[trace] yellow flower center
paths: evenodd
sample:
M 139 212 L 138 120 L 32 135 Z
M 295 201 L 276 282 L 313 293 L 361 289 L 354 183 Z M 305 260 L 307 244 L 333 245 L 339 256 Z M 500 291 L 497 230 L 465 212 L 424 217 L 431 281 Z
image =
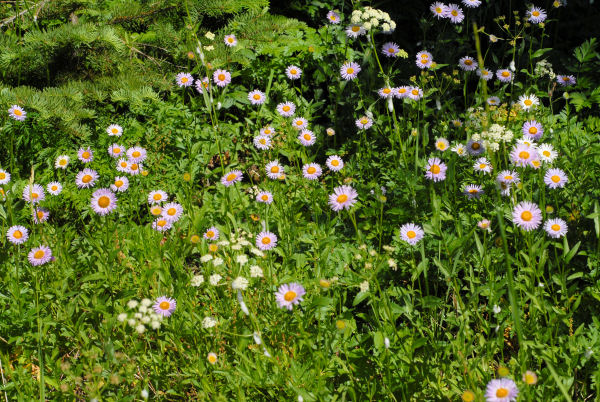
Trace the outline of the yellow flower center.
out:
M 13 237 L 17 239 L 19 239 L 23 237 L 23 235 L 21 231 L 17 230 L 13 233 Z
M 551 179 L 554 183 L 558 183 L 560 181 L 560 177 L 557 175 L 553 175 L 551 178 Z
M 496 391 L 496 397 L 501 398 L 505 398 L 509 393 L 508 389 L 504 388 L 498 388 Z
M 272 166 L 270 170 L 271 172 L 272 173 L 278 173 L 279 171 L 279 167 L 277 166 L 273 166 L 273 168 Z
M 37 213 L 36 214 L 38 219 L 40 220 L 44 217 L 44 213 L 41 211 L 37 211 Z
M 339 161 L 335 159 L 331 161 L 331 165 L 334 166 L 339 166 Z
M 86 151 L 82 153 L 82 157 L 85 159 L 89 159 L 90 155 L 91 154 L 87 151 Z
M 156 206 L 152 208 L 151 207 L 151 211 L 152 215 L 156 216 L 161 214 L 162 212 L 162 208 L 160 207 Z
M 570 80 L 569 77 L 566 76 L 562 78 L 564 82 L 565 81 L 566 82 Z
M 341 204 L 342 203 L 346 202 L 348 199 L 348 195 L 344 194 L 342 194 L 337 197 L 336 201 Z
M 412 239 L 416 237 L 416 232 L 412 230 L 409 230 L 406 234 L 406 236 L 410 239 Z
M 82 181 L 84 183 L 88 183 L 92 180 L 92 176 L 87 174 L 83 176 Z
M 34 258 L 36 259 L 40 259 L 44 257 L 45 253 L 43 250 L 39 250 L 34 253 Z
M 525 105 L 527 106 L 531 106 L 533 103 L 533 101 L 529 99 L 525 99 L 524 102 Z
M 453 16 L 457 16 L 458 14 L 457 10 L 452 10 L 451 13 Z
M 370 121 L 367 118 L 363 117 L 360 121 L 361 124 L 365 125 Z
M 416 89 L 414 89 L 411 91 L 414 96 L 417 96 L 419 93 L 420 92 Z
M 177 211 L 176 208 L 169 208 L 167 212 L 167 214 L 171 216 L 175 215 Z
M 154 193 L 153 199 L 156 201 L 158 201 L 162 199 L 162 197 L 160 193 L 156 193 L 155 195 Z
M 224 81 L 225 79 L 225 75 L 223 74 L 219 74 L 218 77 L 217 77 L 219 81 Z
M 508 71 L 504 71 L 500 74 L 504 77 L 505 77 L 505 78 L 510 76 L 510 73 Z
M 399 94 L 404 94 L 406 91 L 406 89 L 404 88 L 399 88 L 398 91 Z
M 471 147 L 473 150 L 477 150 L 482 146 L 478 143 L 476 142 L 472 144 Z
M 440 166 L 436 164 L 433 164 L 429 169 L 431 173 L 435 174 L 439 174 L 441 170 Z
M 17 109 L 13 109 L 13 113 L 18 116 L 21 116 L 22 114 L 21 110 Z
M 301 120 L 297 120 L 296 123 L 296 125 L 301 126 L 305 123 Z
M 552 226 L 551 224 L 551 229 L 554 231 L 559 231 L 561 227 L 557 224 L 553 224 Z M 526 378 L 527 379 L 528 379 L 527 375 Z M 530 374 L 529 377 L 531 377 Z M 527 381 L 528 383 L 530 382 L 528 381 Z
M 524 159 L 528 159 L 530 156 L 529 152 L 525 151 L 521 151 L 518 156 L 520 157 L 518 158 Z
M 264 138 L 260 138 L 262 139 L 259 139 L 259 143 L 263 145 L 266 145 L 266 140 Z
M 445 143 L 443 142 L 438 142 L 438 147 L 440 150 L 444 150 L 446 147 Z
M 226 180 L 229 182 L 234 180 L 237 176 L 235 173 L 229 173 L 231 174 L 227 175 Z
M 540 12 L 536 10 L 537 11 L 533 11 L 532 14 L 534 17 L 538 17 L 540 14 Z
M 531 212 L 529 211 L 523 211 L 521 214 L 521 218 L 525 221 L 529 221 L 531 220 L 533 216 Z
M 208 359 L 209 363 L 213 364 L 216 363 L 217 359 L 216 355 L 212 354 L 211 353 L 208 357 Z
M 230 37 L 227 39 L 229 43 L 233 43 L 234 41 L 232 37 Z
M 263 201 L 267 201 L 269 199 L 268 195 L 264 194 L 263 194 L 261 198 Z
M 475 396 L 473 392 L 466 390 L 462 395 L 462 400 L 465 402 L 472 402 L 475 400 Z
M 352 26 L 351 30 L 354 32 L 358 32 L 360 30 L 360 26 L 355 25 L 353 26 Z
M 101 196 L 98 200 L 97 202 L 100 207 L 103 208 L 107 208 L 110 204 L 110 198 L 107 196 Z
M 533 166 L 537 168 L 538 167 L 540 166 L 540 162 L 539 160 L 535 160 L 531 162 Z
M 484 169 L 488 166 L 485 164 L 481 164 L 480 163 L 479 168 L 483 170 Z
M 292 69 L 291 71 L 290 69 L 290 73 L 291 75 L 295 75 L 297 74 L 297 70 L 296 69 Z
M 473 64 L 473 61 L 469 59 L 466 59 L 464 62 L 465 65 L 470 66 Z
M 395 49 L 391 47 L 388 49 L 388 52 L 393 54 L 394 52 L 395 54 Z
M 435 9 L 436 13 L 441 14 L 443 11 L 444 10 L 440 7 L 436 7 Z
M 215 235 L 214 231 L 210 230 L 206 233 L 206 234 L 208 238 L 213 238 Z
M 36 199 L 40 196 L 36 193 L 32 193 L 32 198 L 34 199 Z
M 264 133 L 268 135 L 271 134 L 271 130 L 270 129 L 266 129 L 265 128 Z M 285 106 L 284 106 L 284 111 L 290 111 L 288 106 Z M 288 108 L 287 110 L 286 109 L 286 107 Z
M 304 134 L 303 137 L 306 141 L 310 141 L 312 137 L 311 138 L 310 134 Z
M 163 301 L 159 304 L 159 308 L 162 310 L 168 310 L 170 307 L 170 303 L 167 301 Z
M 195 244 L 198 243 L 199 243 L 200 239 L 201 238 L 197 235 L 192 235 L 190 239 L 191 242 Z
M 167 221 L 165 220 L 159 220 L 157 223 L 158 226 L 163 227 L 167 224 Z
M 188 82 L 188 78 L 186 77 L 182 77 L 181 80 L 182 83 L 186 83 Z
M 258 94 L 254 94 L 253 97 L 254 100 L 260 100 L 261 96 Z
M 67 161 L 65 159 L 62 159 L 59 161 L 59 165 L 63 166 L 66 165 Z
M 141 156 L 141 153 L 138 151 L 134 151 L 132 154 L 133 157 L 137 158 Z
M 539 130 L 535 127 L 530 127 L 528 131 L 529 131 L 529 133 L 533 135 L 537 133 L 538 131 Z
M 542 152 L 545 157 L 550 157 L 551 153 L 549 152 L 551 151 L 545 150 Z
M 113 134 L 117 134 L 119 130 L 116 128 L 112 128 L 111 130 Z
M 131 170 L 136 170 L 138 169 L 138 165 L 134 163 L 135 164 L 131 164 L 130 167 Z
M 391 93 L 391 89 L 389 88 L 384 88 L 382 92 L 385 94 L 387 94 Z
M 331 284 L 329 280 L 325 279 L 320 279 L 319 282 L 320 286 L 324 288 L 329 288 Z
M 121 167 L 126 168 L 127 166 L 127 162 L 125 161 L 123 161 L 120 163 Z
M 271 243 L 271 241 L 270 237 L 266 236 L 262 238 L 261 242 L 266 245 Z
M 421 63 L 425 65 L 426 64 L 427 64 L 429 60 L 426 58 L 422 58 L 421 61 Z
M 347 74 L 352 74 L 354 73 L 354 69 L 352 67 L 348 67 L 350 68 L 347 68 Z
M 295 299 L 297 295 L 297 293 L 293 291 L 290 290 L 286 292 L 284 296 L 284 299 L 289 302 Z
M 506 175 L 504 178 L 506 179 L 504 180 L 512 180 L 513 178 L 514 177 L 510 175 Z
M 308 174 L 314 174 L 316 172 L 316 168 L 312 166 L 308 168 L 307 171 Z
M 55 185 L 54 185 L 50 188 L 54 191 L 57 191 L 58 187 Z
M 214 244 L 210 244 L 209 247 L 209 251 L 214 253 L 215 252 L 218 250 L 218 245 Z
M 343 320 L 337 320 L 336 323 L 336 328 L 341 331 L 345 329 L 346 327 L 346 322 Z
M 474 194 L 478 192 L 478 190 L 476 189 L 471 189 L 470 188 L 469 193 Z

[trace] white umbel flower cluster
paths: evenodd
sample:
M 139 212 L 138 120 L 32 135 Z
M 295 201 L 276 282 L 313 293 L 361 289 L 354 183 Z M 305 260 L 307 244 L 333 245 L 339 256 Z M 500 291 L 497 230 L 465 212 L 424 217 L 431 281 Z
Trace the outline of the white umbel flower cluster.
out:
M 500 143 L 503 142 L 508 143 L 512 141 L 514 137 L 514 133 L 509 129 L 505 127 L 498 124 L 492 124 L 487 131 L 483 131 L 482 133 L 473 135 L 472 138 L 473 141 L 481 141 L 486 149 L 488 149 L 493 152 L 495 152 L 499 150 Z
M 384 33 L 392 33 L 396 28 L 396 23 L 390 18 L 389 14 L 383 11 L 368 6 L 360 10 L 355 10 L 352 12 L 351 21 L 354 24 L 360 24 L 367 31 L 378 28 Z

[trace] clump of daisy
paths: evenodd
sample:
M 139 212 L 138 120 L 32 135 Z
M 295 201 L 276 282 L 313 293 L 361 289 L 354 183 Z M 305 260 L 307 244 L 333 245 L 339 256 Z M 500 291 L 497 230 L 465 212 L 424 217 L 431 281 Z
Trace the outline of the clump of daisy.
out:
M 217 355 L 213 352 L 209 352 L 207 356 L 207 361 L 212 365 L 216 364 L 217 360 L 218 360 Z
M 292 282 L 294 283 L 285 284 L 281 285 L 275 295 L 277 303 L 280 308 L 286 308 L 291 311 L 294 305 L 296 305 L 303 301 L 303 297 L 306 293 L 306 292 L 302 285 L 298 283 Z
M 195 80 L 195 87 L 198 93 L 203 94 L 204 90 L 208 90 L 210 85 L 210 81 L 208 77 L 203 77 L 205 78 Z
M 447 167 L 439 158 L 430 158 L 425 168 L 426 169 L 425 176 L 426 178 L 435 182 L 445 180 Z
M 31 250 L 28 254 L 28 260 L 32 266 L 38 266 L 43 265 L 51 261 L 53 257 L 52 256 L 52 252 L 50 248 L 44 245 L 40 245 L 39 247 L 33 248 Z
M 119 158 L 123 156 L 126 151 L 124 147 L 121 145 L 114 143 L 108 147 L 108 152 L 111 157 L 115 158 Z
M 469 199 L 479 199 L 484 192 L 484 191 L 480 185 L 468 185 L 464 188 L 463 192 L 468 198 Z
M 501 101 L 499 97 L 495 96 L 490 96 L 492 97 L 488 97 L 486 101 L 491 106 L 495 106 L 499 105 Z
M 248 93 L 248 99 L 251 103 L 253 105 L 260 105 L 264 103 L 266 99 L 265 93 L 259 90 L 254 90 Z
M 292 127 L 297 130 L 302 130 L 307 128 L 308 126 L 308 121 L 306 118 L 302 117 L 297 117 L 295 118 L 294 118 L 292 123 Z
M 541 223 L 542 219 L 541 211 L 538 206 L 534 203 L 525 201 L 516 205 L 513 210 L 512 215 L 514 224 L 526 231 L 530 231 L 538 228 Z
M 529 135 L 534 140 L 539 140 L 542 136 L 544 131 L 542 125 L 538 122 L 535 120 L 530 120 L 532 121 L 527 121 L 523 124 L 522 131 L 523 135 Z
M 286 72 L 287 77 L 291 80 L 295 80 L 300 78 L 302 74 L 302 70 L 298 67 L 294 65 L 291 65 L 287 67 L 285 72 Z
M 138 146 L 134 146 L 134 147 L 129 148 L 126 153 L 130 163 L 134 164 L 138 164 L 142 162 L 146 159 L 147 155 L 147 151 L 143 148 Z
M 511 162 L 515 165 L 521 167 L 531 166 L 534 161 L 539 158 L 537 150 L 532 146 L 526 144 L 520 143 L 522 144 L 516 144 L 511 151 L 510 156 Z
M 537 375 L 532 371 L 528 370 L 523 374 L 522 380 L 526 383 L 524 384 L 530 385 L 534 385 L 537 383 L 538 379 Z
M 176 75 L 176 82 L 178 86 L 183 87 L 188 87 L 192 85 L 194 81 L 194 80 L 191 74 L 183 72 L 181 72 Z
M 162 209 L 162 217 L 172 224 L 179 220 L 183 213 L 183 207 L 179 203 L 171 202 L 164 205 Z
M 11 118 L 18 121 L 24 121 L 26 118 L 27 112 L 21 107 L 17 105 L 13 105 L 8 109 L 8 113 Z
M 416 55 L 416 61 L 415 61 L 418 68 L 422 69 L 429 68 L 432 66 L 433 62 L 433 57 L 431 53 L 427 51 L 424 50 L 419 52 Z
M 420 226 L 413 223 L 408 223 L 400 226 L 400 235 L 402 240 L 412 245 L 416 245 L 424 236 L 424 231 Z
M 488 81 L 493 78 L 493 72 L 487 69 L 483 68 L 479 69 L 478 69 L 476 73 L 482 80 Z
M 509 402 L 516 401 L 518 396 L 519 391 L 514 381 L 508 378 L 503 378 L 499 379 L 493 379 L 487 384 L 486 389 L 485 397 L 487 402 Z
M 413 100 L 417 101 L 424 97 L 423 96 L 423 91 L 421 88 L 414 86 L 416 87 L 410 87 L 409 91 L 408 92 L 407 97 Z
M 488 174 L 492 172 L 492 166 L 490 162 L 487 158 L 482 157 L 477 159 L 473 166 L 474 170 L 478 172 L 488 173 Z
M 231 82 L 231 75 L 228 71 L 220 69 L 217 69 L 213 74 L 213 81 L 216 85 L 220 87 L 224 87 L 227 85 Z
M 333 211 L 338 211 L 344 209 L 348 210 L 355 204 L 357 200 L 358 194 L 355 189 L 348 185 L 345 185 L 334 188 L 334 193 L 329 196 L 329 203 Z
M 361 117 L 355 121 L 356 126 L 360 129 L 365 130 L 369 128 L 373 125 L 373 123 L 372 119 L 367 116 L 363 116 Z
M 112 124 L 107 127 L 106 131 L 109 136 L 115 136 L 119 137 L 121 136 L 123 132 L 123 128 L 119 125 L 115 124 Z

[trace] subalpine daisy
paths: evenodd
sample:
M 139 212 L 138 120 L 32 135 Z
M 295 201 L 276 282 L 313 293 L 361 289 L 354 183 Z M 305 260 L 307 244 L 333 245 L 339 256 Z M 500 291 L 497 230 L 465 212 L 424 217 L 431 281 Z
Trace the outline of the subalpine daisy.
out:
M 429 58 L 421 58 L 417 57 L 415 62 L 418 68 L 423 69 L 429 68 L 431 67 L 433 63 L 433 59 Z
M 481 0 L 462 0 L 462 2 L 466 7 L 471 8 L 475 8 L 480 6 L 481 4 Z
M 345 31 L 347 36 L 351 38 L 356 38 L 366 33 L 366 30 L 361 26 L 363 25 L 356 24 L 352 24 L 347 27 Z
M 17 105 L 13 105 L 8 109 L 8 113 L 11 118 L 18 121 L 24 121 L 26 118 L 26 111 L 21 107 Z
M 284 174 L 284 167 L 279 164 L 278 160 L 275 160 L 268 163 L 265 168 L 267 176 L 271 179 L 273 180 L 277 180 L 278 179 L 280 175 Z
M 35 224 L 39 224 L 45 222 L 49 219 L 50 212 L 47 209 L 39 207 L 35 208 L 32 212 L 32 217 Z
M 484 192 L 484 191 L 480 185 L 468 185 L 464 188 L 463 192 L 468 198 L 469 199 L 479 199 Z
M 557 83 L 561 85 L 562 86 L 571 86 L 576 84 L 576 80 L 574 76 L 572 75 L 557 75 L 556 79 Z
M 116 164 L 116 170 L 120 172 L 127 173 L 129 170 L 129 166 L 130 164 L 126 159 L 122 158 L 118 160 Z
M 524 110 L 528 110 L 534 107 L 539 105 L 539 99 L 537 96 L 533 95 L 521 95 L 518 100 L 519 103 Z
M 430 6 L 430 10 L 433 14 L 433 15 L 439 19 L 444 18 L 446 18 L 446 12 L 447 6 L 444 4 L 440 2 L 435 2 Z
M 243 176 L 243 175 L 242 171 L 238 170 L 234 170 L 227 173 L 221 178 L 221 182 L 224 186 L 228 187 L 242 180 Z
M 215 241 L 219 239 L 220 233 L 218 229 L 216 227 L 212 226 L 213 227 L 208 228 L 204 234 L 203 237 L 208 240 L 213 241 Z
M 394 97 L 400 99 L 408 97 L 409 92 L 411 88 L 412 87 L 406 86 L 399 86 L 401 87 L 394 88 Z
M 28 237 L 28 231 L 25 227 L 18 225 L 10 227 L 7 231 L 6 236 L 9 242 L 17 245 L 22 244 L 27 241 Z
M 260 134 L 263 135 L 270 136 L 274 134 L 275 132 L 272 126 L 266 126 L 260 130 Z
M 188 87 L 192 85 L 194 81 L 192 75 L 188 73 L 181 72 L 176 75 L 176 82 L 179 87 Z
M 76 184 L 78 188 L 89 188 L 94 186 L 96 181 L 99 176 L 97 172 L 92 169 L 86 168 L 79 172 L 76 176 Z
M 231 75 L 228 71 L 220 69 L 217 69 L 213 74 L 213 81 L 216 85 L 220 87 L 224 87 L 227 85 L 231 82 Z
M 381 98 L 386 99 L 391 97 L 394 96 L 393 89 L 389 87 L 383 87 L 385 88 L 381 88 L 378 90 L 378 94 Z
M 334 193 L 329 195 L 329 204 L 333 211 L 339 211 L 343 209 L 349 209 L 355 204 L 357 200 L 358 194 L 355 189 L 347 185 L 343 185 L 338 187 L 334 188 Z
M 461 157 L 465 157 L 466 156 L 468 152 L 466 147 L 464 144 L 458 143 L 451 148 L 451 151 L 456 153 L 457 155 Z
M 119 137 L 121 136 L 123 132 L 123 128 L 119 125 L 115 124 L 110 124 L 106 130 L 106 131 L 109 136 L 115 136 Z
M 522 167 L 531 166 L 532 161 L 539 158 L 536 149 L 528 145 L 524 144 L 516 144 L 513 148 L 510 154 L 510 158 L 512 163 L 517 166 Z
M 278 104 L 277 109 L 278 113 L 282 116 L 285 117 L 289 117 L 294 115 L 296 107 L 294 103 L 289 101 L 282 103 Z
M 438 150 L 443 152 L 447 150 L 449 146 L 449 143 L 447 139 L 445 138 L 437 138 L 435 144 L 435 148 Z
M 534 140 L 538 140 L 542 137 L 543 133 L 543 128 L 541 124 L 535 120 L 530 120 L 532 121 L 527 121 L 523 124 L 522 131 L 523 135 L 529 135 Z
M 209 89 L 210 81 L 208 77 L 204 77 L 202 80 L 198 79 L 195 80 L 195 87 L 198 93 L 203 94 L 204 90 L 205 90 Z
M 298 305 L 303 300 L 303 296 L 307 293 L 301 284 L 293 282 L 294 283 L 284 284 L 280 286 L 275 294 L 277 304 L 281 308 L 286 308 L 291 311 L 294 305 Z
M 78 159 L 83 162 L 85 163 L 89 163 L 93 161 L 93 151 L 89 147 L 87 148 L 80 148 L 78 151 Z
M 140 174 L 143 168 L 142 164 L 133 162 L 134 163 L 130 162 L 128 168 L 126 172 L 127 173 L 131 175 L 136 175 Z
M 544 224 L 544 229 L 550 237 L 555 238 L 559 238 L 565 236 L 568 231 L 567 225 L 565 221 L 559 218 L 555 218 L 547 220 Z
M 155 313 L 164 317 L 170 317 L 175 310 L 177 305 L 176 300 L 165 296 L 162 296 L 157 298 L 153 306 Z
M 11 175 L 6 170 L 0 169 L 0 185 L 4 185 L 9 183 L 11 179 Z
M 105 188 L 102 188 L 95 191 L 92 195 L 91 202 L 91 206 L 94 211 L 101 216 L 107 215 L 115 210 L 117 206 L 117 199 L 115 194 L 109 189 Z
M 411 87 L 409 91 L 407 96 L 411 99 L 416 101 L 421 99 L 423 96 L 423 90 L 418 87 Z
M 218 359 L 216 353 L 212 352 L 209 352 L 207 356 L 207 361 L 212 365 L 216 364 L 216 363 Z
M 148 198 L 148 202 L 150 205 L 157 204 L 162 202 L 166 202 L 168 199 L 168 195 L 165 191 L 161 190 L 154 190 L 149 193 Z
M 344 162 L 343 162 L 342 158 L 336 155 L 332 155 L 327 158 L 326 162 L 326 166 L 327 166 L 329 170 L 334 171 L 336 172 L 341 170 L 344 166 Z
M 451 22 L 457 24 L 462 22 L 464 18 L 464 14 L 462 8 L 456 4 L 450 3 L 447 7 L 445 11 L 445 16 L 451 20 Z
M 513 210 L 512 215 L 514 224 L 526 231 L 530 231 L 538 228 L 542 220 L 542 216 L 541 211 L 538 206 L 534 203 L 525 201 L 516 205 Z
M 168 220 L 165 218 L 161 216 L 156 219 L 152 224 L 152 229 L 157 231 L 160 232 L 165 232 L 172 228 L 172 223 Z
M 224 41 L 225 45 L 229 47 L 233 47 L 237 45 L 237 39 L 234 34 L 229 34 L 224 37 Z
M 537 383 L 538 379 L 537 374 L 532 371 L 528 370 L 523 374 L 522 378 L 523 382 L 528 385 L 534 385 Z
M 535 24 L 539 24 L 543 22 L 544 22 L 547 17 L 546 11 L 545 10 L 538 7 L 532 7 L 531 9 L 527 11 L 526 15 L 529 21 Z
M 540 144 L 537 149 L 538 154 L 541 161 L 549 163 L 552 163 L 558 155 L 551 144 L 549 144 L 543 143 L 545 144 Z
M 330 10 L 327 14 L 327 20 L 332 24 L 339 24 L 341 19 L 338 13 L 332 10 Z
M 500 379 L 493 379 L 487 384 L 485 396 L 487 402 L 512 402 L 517 400 L 518 395 L 519 391 L 514 381 L 508 378 L 502 378 Z
M 495 106 L 499 105 L 501 101 L 499 97 L 495 96 L 490 96 L 492 97 L 488 97 L 487 102 L 490 106 Z
M 441 181 L 445 180 L 447 167 L 439 158 L 430 158 L 425 168 L 426 169 L 425 176 L 426 178 L 435 182 Z
M 22 196 L 25 201 L 35 204 L 45 199 L 45 193 L 43 187 L 38 184 L 29 185 L 31 184 L 26 184 L 23 190 Z
M 310 164 L 305 164 L 302 169 L 304 178 L 308 179 L 309 180 L 315 180 L 319 178 L 319 177 L 322 173 L 322 169 L 319 164 L 313 163 L 308 163 Z
M 64 170 L 68 166 L 70 159 L 70 157 L 66 155 L 61 155 L 57 157 L 55 161 L 55 168 L 58 169 L 60 169 L 59 168 Z
M 477 156 L 485 152 L 485 148 L 481 142 L 479 141 L 475 141 L 471 139 L 472 140 L 469 140 L 466 146 L 467 150 L 468 153 L 473 156 Z
M 402 240 L 412 245 L 416 245 L 424 236 L 424 232 L 421 226 L 412 223 L 408 223 L 400 226 L 400 235 Z
M 119 176 L 115 177 L 114 183 L 110 186 L 111 190 L 115 192 L 123 192 L 127 190 L 129 186 L 129 181 L 127 177 L 122 176 Z
M 493 76 L 493 72 L 490 70 L 483 68 L 477 70 L 477 75 L 482 79 L 486 81 L 489 81 Z
M 478 64 L 472 57 L 468 56 L 463 56 L 459 61 L 459 66 L 462 70 L 467 71 L 474 71 L 478 68 Z
M 150 207 L 150 214 L 155 217 L 157 217 L 160 215 L 162 215 L 163 209 L 160 205 L 156 204 Z
M 261 150 L 266 150 L 270 148 L 271 146 L 271 140 L 269 136 L 265 135 L 257 135 L 259 136 L 254 137 L 253 143 L 255 147 Z
M 128 149 L 126 155 L 127 153 L 128 158 L 131 163 L 138 163 L 138 164 L 144 161 L 147 157 L 147 152 L 144 148 L 137 146 Z
M 308 126 L 308 120 L 303 117 L 297 117 L 293 119 L 292 123 L 292 127 L 297 130 L 302 130 L 307 128 Z
M 357 63 L 353 62 L 347 62 L 342 65 L 340 69 L 340 73 L 343 79 L 346 80 L 354 80 L 357 76 L 360 71 L 361 71 L 361 67 Z
M 174 202 L 170 202 L 163 206 L 162 217 L 166 219 L 171 223 L 175 223 L 179 220 L 183 213 L 183 207 L 178 203 Z
M 487 158 L 483 157 L 482 158 L 478 158 L 474 164 L 473 167 L 476 172 L 491 173 L 492 171 L 492 166 L 490 162 Z
M 303 146 L 307 146 L 306 147 L 314 145 L 316 141 L 316 135 L 311 131 L 306 129 L 301 131 L 297 138 Z
M 50 194 L 56 196 L 60 194 L 62 190 L 62 186 L 61 183 L 54 181 L 48 184 L 46 188 Z
M 256 247 L 264 251 L 269 250 L 276 247 L 278 241 L 277 237 L 274 233 L 267 231 L 263 231 L 258 234 L 255 239 Z
M 497 181 L 500 182 L 508 184 L 519 183 L 520 179 L 518 173 L 514 171 L 506 170 L 502 170 L 504 171 L 499 172 L 496 178 Z
M 356 126 L 360 129 L 365 130 L 369 128 L 373 125 L 373 121 L 367 116 L 363 116 L 361 117 L 355 121 Z
M 266 98 L 264 93 L 262 91 L 258 90 L 254 90 L 248 93 L 248 99 L 251 103 L 253 105 L 260 105 L 264 103 Z
M 126 149 L 122 145 L 114 143 L 108 147 L 108 152 L 111 157 L 116 158 L 122 157 L 125 153 Z
M 491 223 L 488 219 L 485 219 L 478 221 L 477 226 L 481 229 L 486 230 L 490 228 Z
M 384 56 L 389 57 L 397 57 L 399 53 L 400 49 L 398 45 L 396 43 L 392 42 L 388 42 L 384 44 L 383 43 L 382 49 L 381 51 Z
M 544 179 L 545 184 L 550 188 L 553 189 L 559 188 L 563 188 L 568 181 L 568 178 L 566 174 L 563 170 L 556 168 L 547 170 L 545 174 Z
M 513 76 L 512 72 L 508 69 L 500 69 L 496 71 L 496 75 L 499 80 L 504 83 L 512 82 Z
M 287 67 L 285 72 L 286 72 L 287 77 L 291 80 L 295 80 L 300 78 L 302 74 L 302 70 L 298 67 L 294 65 L 291 65 Z
M 258 193 L 256 197 L 256 201 L 259 202 L 267 204 L 271 204 L 273 200 L 273 197 L 271 192 L 267 191 L 262 191 Z
M 52 252 L 50 248 L 44 245 L 40 245 L 40 246 L 32 249 L 28 254 L 28 260 L 32 266 L 36 266 L 43 265 L 49 262 L 52 258 Z

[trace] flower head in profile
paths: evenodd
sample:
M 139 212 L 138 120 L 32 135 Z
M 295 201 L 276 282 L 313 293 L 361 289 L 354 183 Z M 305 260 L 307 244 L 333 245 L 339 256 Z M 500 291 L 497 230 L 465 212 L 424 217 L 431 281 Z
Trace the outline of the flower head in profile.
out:
M 444 163 L 438 158 L 430 158 L 425 168 L 426 169 L 425 176 L 426 178 L 435 182 L 441 181 L 445 180 L 447 167 L 445 163 Z
M 306 129 L 301 131 L 297 138 L 303 146 L 307 146 L 306 147 L 314 145 L 316 141 L 316 135 L 311 131 Z
M 48 184 L 46 188 L 50 194 L 55 196 L 59 195 L 62 191 L 62 187 L 61 183 L 54 181 Z
M 224 37 L 224 41 L 225 45 L 229 47 L 233 47 L 237 45 L 237 39 L 234 34 L 229 34 Z
M 45 193 L 43 188 L 40 184 L 35 184 L 31 185 L 27 184 L 23 190 L 22 196 L 25 201 L 35 204 L 45 199 Z
M 277 110 L 280 115 L 284 117 L 290 117 L 294 115 L 296 107 L 294 103 L 289 101 L 287 102 L 281 103 L 277 105 Z
M 269 250 L 277 246 L 277 242 L 278 240 L 277 236 L 273 233 L 268 231 L 264 231 L 259 233 L 256 237 L 256 247 L 264 251 Z
M 480 6 L 481 4 L 481 0 L 462 0 L 462 2 L 466 7 L 471 8 L 476 8 Z
M 275 295 L 277 303 L 280 308 L 287 308 L 288 310 L 292 310 L 294 305 L 296 305 L 303 301 L 303 297 L 306 293 L 306 292 L 302 285 L 298 283 L 292 282 L 294 283 L 285 284 L 281 285 Z
M 115 136 L 120 137 L 123 133 L 123 129 L 120 125 L 114 124 L 112 124 L 107 127 L 106 131 L 109 136 Z
M 52 257 L 52 252 L 50 248 L 44 245 L 40 245 L 40 246 L 32 249 L 28 254 L 28 260 L 32 266 L 36 266 L 43 265 L 51 261 Z
M 194 81 L 192 75 L 188 73 L 181 72 L 176 75 L 176 82 L 179 87 L 188 87 L 192 85 Z
M 529 21 L 535 24 L 539 24 L 543 22 L 544 22 L 547 17 L 546 11 L 538 7 L 532 7 L 531 9 L 527 11 L 526 15 Z
M 329 196 L 329 203 L 333 211 L 339 211 L 343 209 L 349 210 L 357 201 L 358 194 L 355 189 L 350 186 L 346 185 L 342 185 L 334 189 L 334 193 Z
M 568 178 L 566 174 L 563 170 L 557 168 L 553 168 L 548 170 L 545 174 L 544 179 L 545 184 L 551 189 L 562 188 L 565 186 L 568 181 Z
M 208 77 L 204 77 L 203 79 L 196 79 L 195 82 L 195 87 L 198 93 L 203 94 L 205 90 L 209 89 L 210 81 Z
M 576 78 L 572 75 L 557 75 L 556 78 L 557 83 L 562 86 L 571 86 L 576 84 Z
M 388 42 L 382 45 L 382 54 L 387 57 L 398 57 L 400 50 L 399 46 L 396 43 L 392 42 Z
M 513 210 L 512 215 L 514 224 L 526 231 L 530 231 L 538 228 L 542 220 L 542 216 L 541 211 L 538 206 L 534 203 L 525 201 L 516 205 Z
M 165 296 L 160 296 L 162 297 L 157 298 L 153 306 L 155 313 L 164 317 L 169 317 L 175 310 L 177 305 L 176 300 Z
M 216 85 L 220 87 L 224 87 L 227 85 L 231 82 L 231 75 L 228 71 L 220 69 L 217 69 L 213 74 L 213 81 Z
M 112 212 L 116 209 L 117 205 L 117 199 L 114 193 L 109 189 L 103 188 L 97 190 L 92 194 L 91 203 L 92 208 L 98 215 L 103 216 L 108 214 Z
M 354 62 L 346 62 L 346 63 L 342 65 L 340 69 L 340 73 L 343 79 L 348 81 L 349 80 L 354 80 L 357 76 L 361 69 L 360 65 Z
M 487 103 L 491 106 L 495 106 L 499 105 L 501 101 L 499 97 L 495 96 L 492 96 L 487 98 Z
M 25 227 L 18 225 L 14 226 L 11 226 L 7 231 L 6 235 L 7 239 L 10 243 L 18 245 L 26 242 L 28 238 L 28 231 Z
M 8 109 L 8 113 L 11 118 L 18 121 L 24 121 L 26 118 L 27 113 L 26 112 L 23 108 L 17 105 L 13 105 Z
M 411 245 L 417 244 L 424 236 L 424 231 L 420 226 L 413 223 L 408 223 L 400 226 L 400 235 L 402 240 L 405 241 Z
M 11 179 L 11 175 L 6 170 L 0 169 L 0 185 L 4 185 L 9 183 Z
M 294 65 L 291 65 L 287 67 L 285 72 L 286 72 L 287 77 L 291 80 L 295 80 L 300 78 L 302 74 L 302 70 L 298 67 Z
M 341 19 L 338 13 L 332 10 L 327 13 L 327 20 L 332 24 L 339 24 L 341 20 Z
M 520 180 L 518 173 L 514 171 L 506 170 L 504 170 L 499 173 L 498 174 L 496 179 L 497 181 L 502 183 L 509 184 L 518 183 Z
M 485 397 L 487 402 L 512 402 L 517 400 L 518 395 L 519 391 L 515 383 L 512 379 L 506 378 L 502 378 L 500 379 L 493 379 L 487 384 L 486 389 Z
M 322 173 L 322 170 L 319 164 L 313 163 L 308 163 L 310 164 L 305 164 L 302 169 L 304 178 L 308 179 L 309 180 L 317 180 Z
M 78 151 L 78 159 L 84 163 L 88 163 L 93 161 L 93 151 L 89 147 L 87 148 L 80 148 Z
M 58 168 L 65 170 L 68 165 L 70 161 L 70 157 L 66 155 L 61 155 L 57 157 L 55 161 L 55 168 L 58 169 L 60 169 Z
M 243 173 L 239 170 L 233 170 L 224 175 L 221 179 L 221 184 L 222 184 L 227 187 L 228 187 L 242 180 L 243 176 Z
M 93 169 L 85 168 L 76 175 L 76 184 L 78 188 L 89 188 L 94 186 L 96 181 L 99 176 L 97 172 Z
M 248 93 L 248 99 L 251 103 L 253 105 L 260 105 L 264 103 L 266 99 L 265 93 L 259 90 L 254 90 Z
M 468 198 L 469 199 L 479 199 L 484 192 L 484 191 L 480 185 L 468 185 L 464 188 L 463 192 Z

